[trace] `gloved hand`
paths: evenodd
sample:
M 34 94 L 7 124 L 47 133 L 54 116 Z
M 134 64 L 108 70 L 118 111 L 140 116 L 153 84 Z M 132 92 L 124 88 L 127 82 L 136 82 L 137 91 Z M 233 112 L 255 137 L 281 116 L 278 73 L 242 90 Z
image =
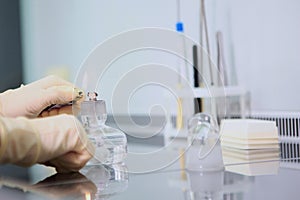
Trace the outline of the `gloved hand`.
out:
M 45 117 L 57 115 L 62 114 L 68 114 L 77 116 L 79 114 L 81 105 L 80 107 L 81 100 L 79 101 L 74 101 L 74 103 L 70 104 L 61 105 L 52 107 L 48 109 L 44 109 L 39 115 L 39 117 Z
M 53 115 L 63 113 L 72 113 L 72 106 L 61 108 L 54 109 L 49 112 L 47 111 L 41 112 L 46 108 L 54 104 L 64 104 L 68 103 L 72 101 L 77 101 L 80 105 L 80 101 L 84 100 L 84 92 L 78 89 L 72 84 L 66 81 L 55 76 L 49 76 L 37 81 L 21 87 L 17 89 L 8 90 L 5 92 L 0 94 L 0 115 L 7 117 L 15 117 L 22 116 L 30 118 L 36 117 L 40 115 L 45 116 Z
M 28 166 L 39 163 L 55 167 L 58 172 L 62 172 L 77 171 L 85 165 L 87 161 L 91 158 L 94 151 L 94 147 L 87 137 L 87 136 L 81 124 L 74 116 L 63 114 L 45 118 L 28 119 L 23 117 L 11 118 L 0 117 L 0 163 L 10 163 L 22 166 Z

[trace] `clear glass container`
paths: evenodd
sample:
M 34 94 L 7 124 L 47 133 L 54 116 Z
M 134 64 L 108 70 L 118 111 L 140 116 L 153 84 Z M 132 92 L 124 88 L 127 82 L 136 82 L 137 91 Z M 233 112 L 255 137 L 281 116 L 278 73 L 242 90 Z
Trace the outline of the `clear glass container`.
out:
M 197 171 L 214 171 L 223 170 L 224 167 L 220 142 L 220 138 L 218 125 L 215 118 L 208 114 L 202 113 L 197 113 L 189 120 L 188 125 L 188 142 L 189 146 L 187 152 L 187 161 L 186 165 L 188 170 Z
M 106 119 L 107 121 L 106 105 L 104 100 L 92 100 L 88 101 L 85 101 L 81 103 L 80 119 L 87 133 L 90 140 L 94 143 L 95 147 L 95 151 L 94 156 L 86 165 L 93 165 L 102 164 L 109 165 L 123 162 L 127 154 L 127 139 L 125 134 L 121 131 L 117 129 L 105 125 Z

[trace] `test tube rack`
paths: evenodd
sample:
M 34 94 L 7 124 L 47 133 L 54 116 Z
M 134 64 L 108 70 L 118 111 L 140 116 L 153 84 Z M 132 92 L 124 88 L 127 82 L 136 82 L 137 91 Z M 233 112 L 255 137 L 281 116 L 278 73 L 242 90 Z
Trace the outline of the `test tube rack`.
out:
M 201 98 L 211 100 L 213 103 L 211 111 L 207 112 L 216 115 L 215 110 L 216 103 L 215 99 L 225 97 L 223 98 L 237 97 L 240 109 L 240 114 L 234 117 L 245 118 L 250 115 L 250 111 L 249 92 L 244 88 L 240 86 L 225 86 L 227 87 L 210 86 L 209 88 L 205 88 L 201 87 L 197 88 L 193 88 L 192 91 L 189 91 L 182 89 L 178 91 L 178 95 L 183 99 L 189 98 L 189 105 L 192 105 L 194 98 Z M 183 141 L 187 138 L 187 121 L 194 113 L 193 107 L 190 106 L 186 107 L 183 104 L 182 108 L 184 117 L 184 121 L 185 125 L 180 130 L 176 128 L 176 124 L 174 124 L 177 120 L 170 120 L 168 121 L 174 123 L 166 127 L 164 133 L 164 141 L 167 146 L 170 142 L 174 142 L 174 139 L 179 139 Z M 191 93 L 194 95 L 191 97 Z M 226 106 L 225 104 L 220 106 Z M 227 116 L 221 116 L 225 118 Z

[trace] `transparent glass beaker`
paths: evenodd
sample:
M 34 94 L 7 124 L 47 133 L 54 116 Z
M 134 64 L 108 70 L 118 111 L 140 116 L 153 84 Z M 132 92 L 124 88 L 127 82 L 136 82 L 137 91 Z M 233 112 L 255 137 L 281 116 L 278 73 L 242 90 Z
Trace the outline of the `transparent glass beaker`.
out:
M 106 119 L 107 121 L 106 105 L 104 100 L 92 100 L 88 101 L 85 101 L 81 103 L 80 119 L 87 133 L 90 140 L 94 143 L 95 147 L 95 151 L 94 156 L 86 165 L 93 165 L 102 164 L 109 165 L 123 162 L 127 154 L 127 139 L 125 134 L 121 131 L 117 129 L 105 125 Z
M 216 119 L 211 116 L 211 115 L 203 113 L 197 113 L 189 120 L 188 125 L 188 141 L 189 147 L 187 151 L 187 161 L 186 166 L 188 170 L 203 171 L 214 171 L 223 170 L 224 167 L 220 142 L 220 138 L 218 125 Z

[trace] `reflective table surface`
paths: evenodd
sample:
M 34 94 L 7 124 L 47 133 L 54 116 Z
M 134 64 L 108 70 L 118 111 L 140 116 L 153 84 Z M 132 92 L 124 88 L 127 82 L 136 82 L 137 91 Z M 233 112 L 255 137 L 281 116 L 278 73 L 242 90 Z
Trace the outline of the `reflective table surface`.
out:
M 41 173 L 42 166 L 36 166 L 31 169 L 31 179 L 27 181 L 22 180 L 11 175 L 1 174 L 0 185 L 1 183 L 0 199 L 82 199 L 86 200 L 97 199 L 110 199 L 114 200 L 123 199 L 183 199 L 187 200 L 208 199 L 240 200 L 267 199 L 277 200 L 282 199 L 300 199 L 300 167 L 299 159 L 286 159 L 272 160 L 268 159 L 235 163 L 227 163 L 224 168 L 220 168 L 215 170 L 190 170 L 186 168 L 185 163 L 187 156 L 181 149 L 173 149 L 161 150 L 163 147 L 153 146 L 138 145 L 129 145 L 129 152 L 135 152 L 122 164 L 111 166 L 86 166 L 79 173 L 57 174 L 53 171 L 49 171 Z M 150 152 L 155 155 L 155 159 L 151 158 Z M 154 152 L 160 152 L 157 156 Z

